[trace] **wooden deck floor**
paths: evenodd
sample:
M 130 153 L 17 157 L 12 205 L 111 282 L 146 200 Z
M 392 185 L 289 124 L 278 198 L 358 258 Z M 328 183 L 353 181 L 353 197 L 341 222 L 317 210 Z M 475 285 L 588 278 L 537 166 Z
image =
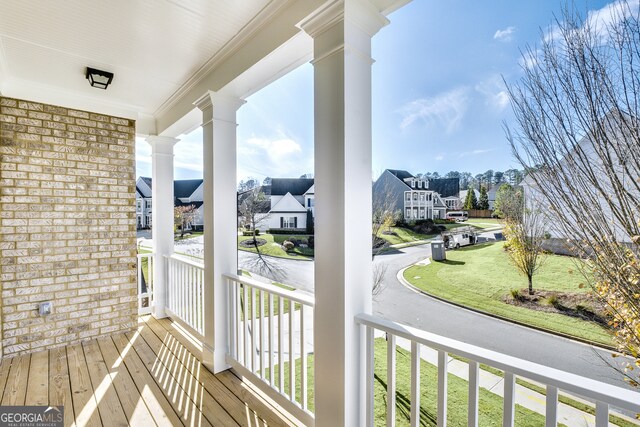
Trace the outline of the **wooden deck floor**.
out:
M 141 318 L 137 331 L 3 360 L 0 364 L 0 404 L 5 405 L 64 405 L 65 425 L 112 426 L 180 426 L 271 426 L 296 425 L 295 421 L 282 413 L 230 371 L 213 376 L 193 354 L 198 354 L 197 343 L 191 342 L 179 333 L 179 329 L 168 319 L 157 320 L 147 316 Z

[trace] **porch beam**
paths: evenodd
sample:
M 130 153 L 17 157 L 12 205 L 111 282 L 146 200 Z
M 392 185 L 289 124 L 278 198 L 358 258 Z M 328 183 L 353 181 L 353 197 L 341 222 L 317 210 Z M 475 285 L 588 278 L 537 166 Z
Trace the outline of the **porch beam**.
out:
M 366 403 L 364 337 L 353 318 L 360 313 L 372 313 L 372 239 L 371 88 L 371 37 L 388 22 L 376 7 L 366 0 L 340 0 L 329 2 L 300 25 L 314 40 L 314 52 L 315 187 L 316 201 L 315 303 L 314 323 L 316 427 L 364 425 Z
M 204 337 L 202 362 L 210 371 L 217 373 L 230 368 L 225 360 L 228 349 L 228 315 L 229 287 L 222 275 L 237 272 L 237 244 L 236 145 L 236 111 L 246 101 L 209 90 L 195 104 L 202 113 L 203 141 L 203 172 L 204 198 L 203 202 L 204 230 L 204 262 L 205 266 L 203 299 L 204 319 Z
M 153 202 L 152 211 L 152 229 L 153 251 L 155 255 L 153 266 L 154 287 L 153 292 L 153 315 L 157 318 L 163 318 L 167 316 L 165 312 L 167 296 L 167 278 L 165 274 L 165 256 L 171 256 L 174 252 L 174 217 L 173 213 L 174 205 L 174 146 L 179 140 L 171 137 L 157 136 L 148 136 L 145 141 L 152 146 L 152 198 Z

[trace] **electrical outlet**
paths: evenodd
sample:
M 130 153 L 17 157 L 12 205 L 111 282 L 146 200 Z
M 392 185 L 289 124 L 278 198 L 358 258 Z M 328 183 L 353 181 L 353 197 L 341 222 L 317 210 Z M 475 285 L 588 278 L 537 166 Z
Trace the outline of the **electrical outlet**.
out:
M 53 309 L 53 303 L 51 302 L 44 302 L 39 304 L 39 315 L 42 316 L 46 316 L 51 314 Z

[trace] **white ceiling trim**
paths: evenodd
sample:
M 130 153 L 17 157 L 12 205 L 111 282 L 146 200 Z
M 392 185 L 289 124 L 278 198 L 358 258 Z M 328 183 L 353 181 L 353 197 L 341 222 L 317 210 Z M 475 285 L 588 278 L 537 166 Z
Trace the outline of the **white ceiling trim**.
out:
M 168 111 L 177 103 L 181 100 L 183 96 L 204 79 L 216 68 L 228 58 L 238 51 L 241 47 L 264 27 L 270 23 L 273 17 L 277 15 L 291 0 L 273 0 L 256 15 L 227 43 L 212 57 L 191 77 L 161 105 L 154 113 L 156 117 L 162 115 Z

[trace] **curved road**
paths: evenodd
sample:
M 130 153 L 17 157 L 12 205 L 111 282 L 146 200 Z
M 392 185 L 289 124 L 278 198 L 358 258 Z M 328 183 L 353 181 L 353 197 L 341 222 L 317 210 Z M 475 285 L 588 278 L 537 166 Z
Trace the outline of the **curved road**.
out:
M 387 264 L 383 290 L 374 300 L 374 313 L 379 316 L 464 342 L 608 383 L 627 387 L 620 375 L 609 364 L 620 363 L 621 358 L 613 359 L 609 351 L 536 330 L 517 325 L 468 310 L 419 294 L 402 285 L 396 278 L 398 271 L 418 261 L 430 256 L 430 245 L 422 245 L 392 251 L 376 257 L 374 262 Z M 282 259 L 273 259 L 276 265 L 285 272 L 286 276 L 279 279 L 284 283 L 313 292 L 313 262 Z M 239 265 L 242 267 L 256 256 L 246 252 L 239 251 Z

